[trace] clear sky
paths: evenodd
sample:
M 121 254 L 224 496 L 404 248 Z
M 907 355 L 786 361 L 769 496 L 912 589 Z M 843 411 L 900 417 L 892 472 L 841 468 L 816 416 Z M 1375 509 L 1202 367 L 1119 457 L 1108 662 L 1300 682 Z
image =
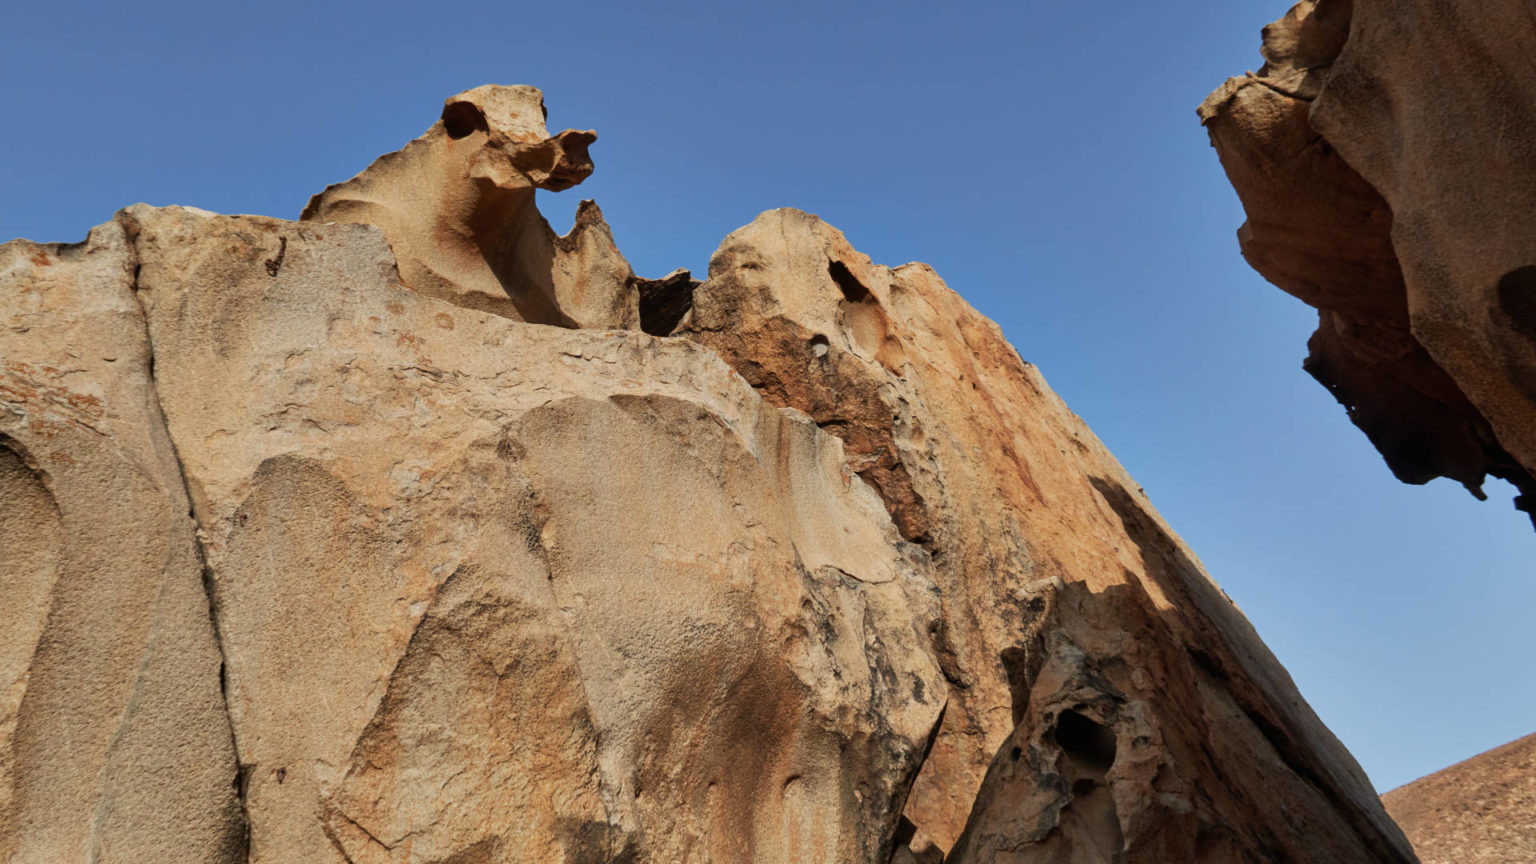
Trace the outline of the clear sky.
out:
M 566 230 L 579 197 L 595 197 L 638 273 L 655 277 L 681 265 L 701 273 L 720 238 L 766 209 L 790 205 L 821 214 L 880 264 L 925 260 L 1006 333 L 1125 464 L 1291 671 L 1306 696 L 1383 791 L 1536 729 L 1536 534 L 1500 482 L 1480 504 L 1451 482 L 1401 486 L 1333 399 L 1299 368 L 1316 314 L 1263 281 L 1241 261 L 1234 233 L 1243 215 L 1193 110 L 1224 78 L 1259 66 L 1259 28 L 1285 12 L 1287 0 L 1170 0 L 1089 5 L 1029 0 L 994 4 L 757 2 L 753 3 L 147 2 L 137 3 L 14 3 L 0 32 L 0 239 L 73 240 L 134 201 L 295 218 L 309 195 L 402 145 L 436 120 L 443 97 L 482 83 L 530 83 L 545 90 L 551 128 L 597 128 L 596 174 L 580 188 L 540 200 L 556 230 Z

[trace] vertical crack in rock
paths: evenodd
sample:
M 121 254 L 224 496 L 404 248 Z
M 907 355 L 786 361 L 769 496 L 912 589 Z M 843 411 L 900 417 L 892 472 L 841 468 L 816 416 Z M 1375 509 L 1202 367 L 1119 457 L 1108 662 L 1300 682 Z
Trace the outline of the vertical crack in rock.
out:
M 121 210 L 114 219 L 124 232 L 132 275 L 129 288 L 138 307 L 143 339 L 148 352 L 146 369 L 151 435 L 162 440 L 168 449 L 193 530 L 193 540 L 200 582 L 207 605 L 207 619 L 220 660 L 218 673 L 219 695 L 229 727 L 229 743 L 236 760 L 236 775 L 230 779 L 241 811 L 239 860 L 247 857 L 250 840 L 249 817 L 246 809 L 245 764 L 241 759 L 228 708 L 228 684 L 224 642 L 218 620 L 213 573 L 208 565 L 204 539 L 207 534 L 176 442 L 167 422 L 155 374 L 156 355 L 154 342 L 148 324 L 148 311 L 140 294 L 142 266 L 138 249 L 139 224 L 130 213 Z M 286 238 L 281 238 L 277 255 L 265 263 L 270 276 L 275 277 L 286 253 Z
M 219 688 L 219 648 L 210 626 L 196 536 L 164 425 L 158 414 L 141 308 L 134 295 L 138 264 L 124 226 L 115 221 L 95 227 L 82 244 L 42 244 L 18 240 L 0 247 L 0 437 L 31 456 L 57 504 L 61 542 L 49 553 L 35 505 L 6 499 L 29 509 L 4 515 L 24 532 L 17 570 L 5 573 L 6 595 L 13 598 L 0 659 L 0 745 L 6 753 L 0 777 L 0 858 L 23 860 L 165 860 L 229 862 L 243 858 L 243 830 L 228 716 Z

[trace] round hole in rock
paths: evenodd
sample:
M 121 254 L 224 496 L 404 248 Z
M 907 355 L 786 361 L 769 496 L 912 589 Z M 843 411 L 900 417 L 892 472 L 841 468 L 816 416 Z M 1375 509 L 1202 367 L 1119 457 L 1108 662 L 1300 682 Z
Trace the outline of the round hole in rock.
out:
M 809 340 L 812 352 L 817 357 L 823 357 L 827 355 L 829 351 L 829 341 L 827 337 L 818 333 Z
M 1115 761 L 1117 746 L 1114 731 L 1073 710 L 1066 710 L 1059 715 L 1053 734 L 1056 742 L 1069 759 L 1087 774 L 1101 778 L 1106 774 Z
M 1510 271 L 1500 278 L 1497 288 L 1497 301 L 1500 309 L 1511 321 L 1516 329 L 1528 337 L 1536 338 L 1536 266 L 1523 266 Z
M 482 111 L 476 106 L 468 102 L 453 102 L 444 107 L 442 118 L 445 130 L 452 139 L 460 139 L 466 137 L 476 131 L 488 131 L 488 123 Z

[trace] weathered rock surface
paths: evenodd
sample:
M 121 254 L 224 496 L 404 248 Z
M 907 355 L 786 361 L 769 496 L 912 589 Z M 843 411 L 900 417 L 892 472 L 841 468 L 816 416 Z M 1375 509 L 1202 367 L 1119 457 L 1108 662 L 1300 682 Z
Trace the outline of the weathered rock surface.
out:
M 122 226 L 108 222 L 75 246 L 17 241 L 0 246 L 0 594 L 6 601 L 0 624 L 0 861 L 224 861 L 238 859 L 244 843 L 233 743 L 220 688 L 220 657 L 203 585 L 203 569 L 183 482 L 157 400 L 144 317 L 133 292 L 134 249 Z
M 931 551 L 945 611 L 936 647 L 952 687 L 944 722 L 905 810 L 923 845 L 951 852 L 954 861 L 1260 861 L 1264 849 L 1327 850 L 1339 860 L 1403 860 L 1403 843 L 1371 801 L 1372 790 L 1348 756 L 1299 698 L 1286 674 L 1106 450 L 989 323 L 924 266 L 876 267 L 832 227 L 803 212 L 772 211 L 724 240 L 681 332 L 717 350 L 771 401 L 800 409 L 845 441 L 851 466 L 879 490 L 903 535 Z M 1255 814 L 1251 804 L 1273 795 L 1288 802 L 1283 811 Z
M 1536 509 L 1536 280 L 1536 236 L 1526 215 L 1536 184 L 1536 86 L 1527 66 L 1536 28 L 1527 4 L 1502 0 L 1455 4 L 1422 0 L 1305 0 L 1264 31 L 1264 68 L 1227 82 L 1206 100 L 1199 112 L 1249 218 L 1238 234 L 1246 260 L 1277 286 L 1320 309 L 1320 324 L 1304 367 L 1338 397 L 1399 478 L 1412 484 L 1449 476 L 1479 495 L 1485 475 L 1504 478 L 1519 488 L 1518 508 Z
M 1386 808 L 1407 834 L 1423 864 L 1531 864 L 1536 861 L 1536 734 L 1479 755 L 1382 795 Z
M 157 353 L 157 383 L 204 530 L 215 612 L 228 666 L 230 712 L 246 781 L 253 861 L 443 860 L 477 850 L 489 860 L 876 860 L 894 829 L 899 802 L 943 705 L 944 682 L 926 641 L 939 613 L 925 555 L 899 541 L 875 495 L 844 471 L 840 443 L 797 415 L 768 408 L 719 360 L 693 345 L 635 334 L 569 333 L 445 306 L 399 285 L 378 232 L 363 226 L 282 222 L 131 208 L 142 261 L 139 286 Z M 286 263 L 274 277 L 260 262 L 286 239 Z
M 1054 862 L 1413 861 L 1352 759 L 1305 705 L 1284 671 L 1106 450 L 987 322 L 924 266 L 877 267 L 813 215 L 773 210 L 726 239 L 701 284 L 684 272 L 639 281 L 623 266 L 601 280 L 625 315 L 588 318 L 558 272 L 595 274 L 620 258 L 592 206 L 547 260 L 532 205 L 471 243 L 433 233 L 523 183 L 575 176 L 519 154 L 567 152 L 539 126 L 509 134 L 538 91 L 483 88 L 450 100 L 443 124 L 350 183 L 327 190 L 303 222 L 132 206 L 78 247 L 0 246 L 4 421 L 0 467 L 11 608 L 0 647 L 0 853 L 8 860 L 344 862 Z M 501 265 L 551 275 L 549 283 L 485 282 Z
M 586 148 L 597 138 L 594 132 L 567 130 L 551 137 L 546 130 L 542 93 L 533 87 L 485 85 L 446 99 L 441 119 L 403 149 L 380 157 L 365 171 L 314 196 L 302 212 L 303 220 L 368 223 L 381 227 L 397 259 L 403 281 L 419 293 L 519 321 L 596 329 L 637 329 L 639 322 L 637 296 L 628 283 L 633 277 L 597 207 L 584 203 L 572 232 L 558 238 L 536 208 L 535 189 L 561 191 L 582 182 L 594 169 Z

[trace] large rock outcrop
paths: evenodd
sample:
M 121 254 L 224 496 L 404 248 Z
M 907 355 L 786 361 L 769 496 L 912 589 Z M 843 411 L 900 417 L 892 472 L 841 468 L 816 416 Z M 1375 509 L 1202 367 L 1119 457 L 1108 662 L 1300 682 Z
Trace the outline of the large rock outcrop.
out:
M 1385 806 L 1407 834 L 1423 864 L 1533 864 L 1536 860 L 1536 735 L 1531 735 L 1484 753 L 1382 795 Z
M 1481 498 L 1484 476 L 1503 477 L 1521 490 L 1515 506 L 1536 512 L 1536 233 L 1526 215 L 1536 188 L 1536 84 L 1528 66 L 1536 29 L 1528 4 L 1511 0 L 1305 0 L 1264 30 L 1264 67 L 1220 86 L 1199 111 L 1249 218 L 1238 234 L 1246 260 L 1274 284 L 1319 309 L 1321 319 L 1304 368 L 1331 390 L 1405 483 L 1424 483 L 1440 475 L 1460 481 Z
M 464 216 L 524 182 L 477 166 L 510 164 L 536 185 L 563 173 L 517 155 L 524 146 L 571 153 L 539 128 L 498 138 L 496 112 L 539 104 L 531 88 L 481 88 L 455 98 L 425 138 L 317 199 L 303 222 L 131 206 L 76 246 L 0 246 L 0 516 L 11 604 L 0 644 L 0 856 L 9 861 L 512 862 L 1055 862 L 1414 861 L 1353 760 L 1309 710 L 1282 668 L 1112 457 L 989 323 L 923 266 L 877 267 L 814 215 L 774 210 L 725 239 L 702 283 L 682 272 L 642 281 L 623 268 L 560 269 L 560 260 L 621 261 L 605 227 L 563 247 L 532 210 L 498 223 Z M 620 315 L 587 319 L 558 272 L 598 272 Z M 467 186 L 452 155 L 465 140 L 476 145 Z M 551 279 L 483 280 L 505 266 Z
M 800 409 L 844 441 L 851 467 L 880 492 L 902 534 L 931 552 L 945 612 L 935 645 L 950 683 L 949 707 L 905 812 L 925 847 L 952 850 L 955 861 L 1234 861 L 1267 849 L 1330 849 L 1343 860 L 1395 860 L 1394 829 L 1370 807 L 1353 804 L 1373 794 L 1348 757 L 1295 694 L 1289 678 L 1105 449 L 987 321 L 924 265 L 880 268 L 855 251 L 839 232 L 809 214 L 784 209 L 767 213 L 723 241 L 680 332 L 717 350 L 770 401 Z M 1289 803 L 1285 810 L 1255 820 L 1250 805 L 1276 793 Z

